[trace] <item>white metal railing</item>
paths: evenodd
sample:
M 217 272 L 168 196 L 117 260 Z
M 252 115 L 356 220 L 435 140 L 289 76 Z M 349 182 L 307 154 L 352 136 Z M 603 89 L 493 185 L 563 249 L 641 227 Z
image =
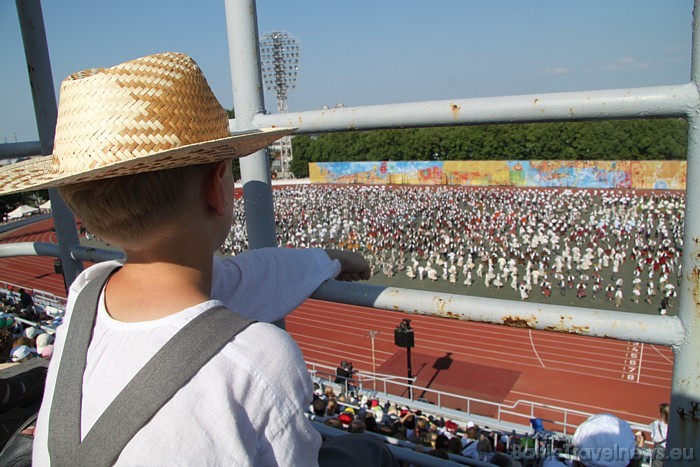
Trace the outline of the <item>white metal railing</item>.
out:
M 39 304 L 45 307 L 51 307 L 52 309 L 65 311 L 66 299 L 55 294 L 37 289 L 26 288 L 10 282 L 0 280 L 0 292 L 11 294 L 15 299 L 19 299 L 19 292 L 20 288 L 24 288 L 32 297 L 35 303 Z
M 354 377 L 347 380 L 348 384 L 357 388 L 360 392 L 367 393 L 380 392 L 385 395 L 396 395 L 414 402 L 425 402 L 431 398 L 430 405 L 439 413 L 451 408 L 444 404 L 445 400 L 458 401 L 464 404 L 464 422 L 469 421 L 470 417 L 476 415 L 493 419 L 497 424 L 504 423 L 516 423 L 526 426 L 530 426 L 530 420 L 534 418 L 543 418 L 556 427 L 553 431 L 566 435 L 572 434 L 580 423 L 590 417 L 593 413 L 521 399 L 511 404 L 505 404 L 415 385 L 409 385 L 406 378 L 393 375 L 385 375 L 369 372 L 357 371 Z M 327 381 L 327 384 L 335 384 L 336 375 L 334 366 L 307 361 L 307 366 L 311 374 L 320 380 Z M 649 426 L 631 422 L 630 424 L 636 430 L 649 431 Z M 494 411 L 496 415 L 482 415 Z M 416 398 L 415 394 L 421 394 L 421 398 Z

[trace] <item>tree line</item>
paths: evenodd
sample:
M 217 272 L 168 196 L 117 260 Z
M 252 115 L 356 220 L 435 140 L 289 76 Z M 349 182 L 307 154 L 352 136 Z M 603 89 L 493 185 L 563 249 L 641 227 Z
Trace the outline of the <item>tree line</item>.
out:
M 687 149 L 687 122 L 683 119 L 655 119 L 513 124 L 345 132 L 297 136 L 292 139 L 293 151 L 292 171 L 297 178 L 308 177 L 308 163 L 315 162 L 442 160 L 685 160 Z
M 435 160 L 685 160 L 687 149 L 687 122 L 683 119 L 643 119 L 639 120 L 625 120 L 515 124 L 342 132 L 317 135 L 300 135 L 292 138 L 293 150 L 292 171 L 297 178 L 308 177 L 308 163 L 313 162 Z M 21 204 L 36 204 L 38 200 L 48 199 L 48 191 L 38 191 L 0 197 L 0 216 Z M 239 164 L 232 164 L 236 179 L 240 178 Z M 229 118 L 235 118 L 235 110 L 229 109 Z

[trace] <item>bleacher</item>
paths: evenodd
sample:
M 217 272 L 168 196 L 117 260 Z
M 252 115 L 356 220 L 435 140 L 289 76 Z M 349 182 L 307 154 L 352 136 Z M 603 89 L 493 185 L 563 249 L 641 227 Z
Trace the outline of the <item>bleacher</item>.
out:
M 339 402 L 339 414 L 344 414 L 344 408 L 351 408 L 357 419 L 373 412 L 366 405 L 362 405 L 358 400 L 376 401 L 377 405 L 383 408 L 385 414 L 388 407 L 400 407 L 403 411 L 408 411 L 419 417 L 427 419 L 430 426 L 442 433 L 447 431 L 448 424 L 453 427 L 450 434 L 462 440 L 469 427 L 476 425 L 479 429 L 479 433 L 490 439 L 493 450 L 478 452 L 479 458 L 471 458 L 452 452 L 448 452 L 449 462 L 470 465 L 494 465 L 487 461 L 498 451 L 525 465 L 538 465 L 544 458 L 573 459 L 571 434 L 545 429 L 543 422 L 551 422 L 536 418 L 529 419 L 529 425 L 500 420 L 473 413 L 467 413 L 404 397 L 399 395 L 363 389 L 375 376 L 359 372 L 351 379 L 346 379 L 345 383 L 336 383 L 332 374 L 318 371 L 324 365 L 312 364 L 312 376 L 318 394 L 323 393 L 325 388 L 331 388 L 335 394 L 349 394 L 353 402 Z M 397 458 L 421 465 L 449 465 L 439 459 L 427 461 L 425 457 L 416 457 L 415 453 L 430 455 L 432 448 L 418 443 L 379 434 L 375 434 L 391 446 Z M 345 431 L 330 427 L 317 420 L 313 425 L 325 437 L 341 436 Z M 649 443 L 646 447 L 637 449 L 637 454 L 640 460 L 639 466 L 649 466 L 652 447 Z M 650 427 L 630 424 L 636 430 L 648 432 Z M 318 419 L 309 408 L 308 416 L 312 421 Z M 347 424 L 343 423 L 344 429 L 349 430 Z M 416 393 L 424 388 L 416 388 Z M 350 387 L 350 392 L 344 392 Z

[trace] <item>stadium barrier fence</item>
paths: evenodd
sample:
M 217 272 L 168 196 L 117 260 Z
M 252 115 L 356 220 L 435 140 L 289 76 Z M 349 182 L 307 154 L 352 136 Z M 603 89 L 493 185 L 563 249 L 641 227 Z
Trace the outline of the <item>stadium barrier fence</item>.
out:
M 530 420 L 536 418 L 545 419 L 552 427 L 548 430 L 563 435 L 572 435 L 579 424 L 594 414 L 593 413 L 521 399 L 511 404 L 506 404 L 438 390 L 413 384 L 409 385 L 406 378 L 358 370 L 348 382 L 351 386 L 357 387 L 360 393 L 376 395 L 381 399 L 386 399 L 399 404 L 441 413 L 465 424 L 470 421 L 487 422 L 489 427 L 508 432 L 514 428 L 521 430 L 530 426 Z M 334 366 L 313 362 L 307 360 L 307 366 L 312 376 L 318 381 L 322 381 L 327 385 L 344 385 L 335 383 L 336 376 Z M 630 423 L 634 430 L 650 432 L 649 426 L 636 423 Z M 459 410 L 454 410 L 449 407 L 461 402 L 463 404 Z M 400 394 L 406 396 L 395 397 Z M 512 424 L 519 424 L 517 428 Z

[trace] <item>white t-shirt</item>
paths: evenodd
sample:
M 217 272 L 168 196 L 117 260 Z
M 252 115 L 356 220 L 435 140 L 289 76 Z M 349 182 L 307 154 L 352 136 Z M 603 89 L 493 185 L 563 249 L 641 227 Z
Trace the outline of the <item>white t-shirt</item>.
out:
M 668 426 L 666 423 L 661 420 L 656 420 L 650 424 L 652 443 L 660 445 L 658 446 L 666 447 L 666 442 Z
M 121 453 L 116 465 L 316 465 L 321 439 L 304 415 L 312 396 L 311 382 L 299 348 L 285 332 L 270 324 L 257 323 L 248 327 L 216 355 L 134 436 Z M 145 363 L 184 325 L 205 310 L 222 303 L 240 314 L 263 321 L 277 320 L 293 310 L 324 281 L 339 274 L 340 266 L 320 250 L 262 249 L 224 259 L 215 259 L 212 297 L 217 298 L 157 320 L 133 323 L 117 322 L 107 314 L 101 297 L 83 381 L 81 432 L 83 438 L 100 415 Z M 49 415 L 66 332 L 77 294 L 94 275 L 108 264 L 102 263 L 85 270 L 71 286 L 64 325 L 59 327 L 34 441 L 33 465 L 50 465 L 47 442 Z

